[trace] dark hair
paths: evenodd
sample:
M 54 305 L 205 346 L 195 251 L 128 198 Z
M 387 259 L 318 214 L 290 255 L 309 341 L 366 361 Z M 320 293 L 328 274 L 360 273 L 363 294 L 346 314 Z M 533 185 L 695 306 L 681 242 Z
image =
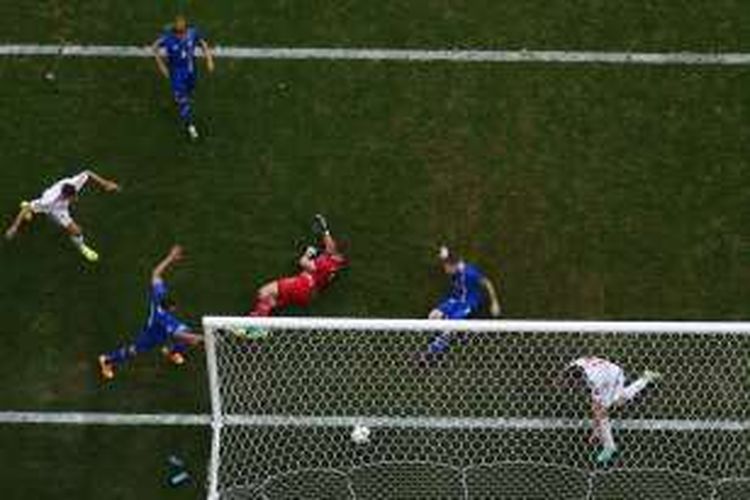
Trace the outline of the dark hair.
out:
M 67 183 L 62 185 L 61 192 L 63 197 L 66 198 L 70 198 L 74 197 L 77 193 L 76 187 L 72 184 Z

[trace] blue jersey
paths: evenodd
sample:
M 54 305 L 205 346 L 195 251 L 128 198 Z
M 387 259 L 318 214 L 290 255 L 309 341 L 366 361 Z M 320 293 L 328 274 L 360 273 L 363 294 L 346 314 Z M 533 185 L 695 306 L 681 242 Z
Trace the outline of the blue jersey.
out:
M 460 261 L 456 272 L 452 275 L 451 282 L 451 289 L 449 294 L 449 298 L 469 304 L 473 307 L 477 307 L 481 304 L 483 297 L 483 284 L 484 276 L 476 266 Z
M 161 306 L 161 303 L 167 294 L 167 289 L 166 284 L 160 280 L 152 284 L 149 302 L 149 314 L 143 332 L 155 340 L 164 341 L 176 333 L 183 331 L 188 330 L 188 327 L 168 311 Z
M 165 50 L 167 57 L 170 73 L 184 73 L 191 74 L 195 73 L 195 51 L 200 42 L 204 40 L 203 36 L 193 27 L 188 27 L 183 35 L 179 36 L 171 29 L 166 30 L 157 42 L 158 46 Z

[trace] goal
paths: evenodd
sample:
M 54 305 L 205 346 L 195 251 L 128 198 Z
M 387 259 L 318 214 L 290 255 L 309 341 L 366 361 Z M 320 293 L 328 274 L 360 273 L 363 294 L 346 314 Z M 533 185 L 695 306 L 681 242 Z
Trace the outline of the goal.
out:
M 642 322 L 456 321 L 305 318 L 259 318 L 205 317 L 204 322 L 211 392 L 213 437 L 208 489 L 210 499 L 281 498 L 381 499 L 588 498 L 719 499 L 750 496 L 750 323 Z M 595 462 L 596 445 L 590 443 L 590 397 L 585 388 L 560 383 L 568 363 L 584 356 L 606 357 L 622 367 L 629 381 L 647 369 L 661 371 L 662 377 L 623 407 L 611 411 L 611 421 L 619 452 L 604 466 Z M 426 360 L 420 355 L 437 335 L 450 336 L 449 352 Z M 354 426 L 366 426 L 371 432 L 367 442 L 350 438 Z

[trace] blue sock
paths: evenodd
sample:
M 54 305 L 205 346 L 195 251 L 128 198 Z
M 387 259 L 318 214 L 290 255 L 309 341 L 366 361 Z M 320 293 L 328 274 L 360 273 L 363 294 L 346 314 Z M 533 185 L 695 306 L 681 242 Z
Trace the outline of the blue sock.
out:
M 107 361 L 114 364 L 118 364 L 128 360 L 129 358 L 133 356 L 129 347 L 123 347 L 106 354 Z
M 428 345 L 427 352 L 430 354 L 437 354 L 446 352 L 450 348 L 451 337 L 452 337 L 450 333 L 445 332 L 438 335 L 432 339 Z
M 185 354 L 187 352 L 189 345 L 181 342 L 176 342 L 171 348 L 170 352 L 175 353 Z
M 191 108 L 190 99 L 187 95 L 183 95 L 176 98 L 176 100 L 180 117 L 185 124 L 188 125 L 192 123 L 192 112 Z

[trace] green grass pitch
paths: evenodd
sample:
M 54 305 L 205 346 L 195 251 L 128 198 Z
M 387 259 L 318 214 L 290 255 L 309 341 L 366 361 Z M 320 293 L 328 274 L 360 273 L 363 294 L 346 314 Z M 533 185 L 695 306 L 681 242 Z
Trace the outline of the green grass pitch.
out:
M 39 220 L 13 242 L 0 244 L 0 305 L 3 340 L 0 363 L 0 409 L 138 412 L 207 412 L 208 402 L 202 354 L 178 371 L 149 354 L 121 371 L 114 383 L 105 386 L 96 378 L 95 355 L 128 339 L 143 322 L 149 270 L 173 241 L 185 245 L 188 259 L 167 276 L 186 317 L 197 324 L 202 314 L 236 314 L 248 310 L 254 289 L 268 278 L 292 272 L 298 241 L 309 236 L 310 216 L 320 210 L 328 215 L 334 232 L 350 241 L 352 267 L 310 311 L 313 315 L 423 317 L 445 287 L 433 257 L 438 243 L 448 242 L 498 280 L 508 318 L 741 319 L 748 316 L 750 271 L 748 212 L 750 173 L 750 68 L 452 64 L 427 63 L 218 61 L 216 74 L 198 81 L 196 112 L 205 140 L 188 145 L 178 128 L 167 85 L 148 60 L 68 60 L 0 58 L 0 210 L 8 223 L 20 200 L 35 196 L 52 180 L 86 165 L 123 183 L 123 192 L 112 196 L 91 189 L 82 196 L 76 216 L 103 260 L 95 266 L 86 265 L 55 227 Z M 505 9 L 492 2 L 428 2 L 340 3 L 338 8 L 247 5 L 237 2 L 190 3 L 188 9 L 222 45 L 533 48 L 740 51 L 748 49 L 748 10 L 741 2 L 705 0 L 686 10 L 680 1 L 662 2 L 656 11 L 624 6 L 624 12 L 592 1 L 549 7 L 547 2 L 513 2 Z M 35 498 L 60 498 L 58 484 L 81 498 L 195 498 L 200 488 L 170 491 L 163 488 L 162 463 L 171 451 L 185 454 L 198 477 L 204 469 L 209 435 L 202 429 L 5 428 L 0 429 L 3 484 L 12 485 L 8 498 L 21 498 L 32 484 Z M 0 38 L 5 42 L 147 43 L 178 7 L 169 4 L 72 1 L 0 6 Z M 56 63 L 56 81 L 43 81 L 42 74 Z

